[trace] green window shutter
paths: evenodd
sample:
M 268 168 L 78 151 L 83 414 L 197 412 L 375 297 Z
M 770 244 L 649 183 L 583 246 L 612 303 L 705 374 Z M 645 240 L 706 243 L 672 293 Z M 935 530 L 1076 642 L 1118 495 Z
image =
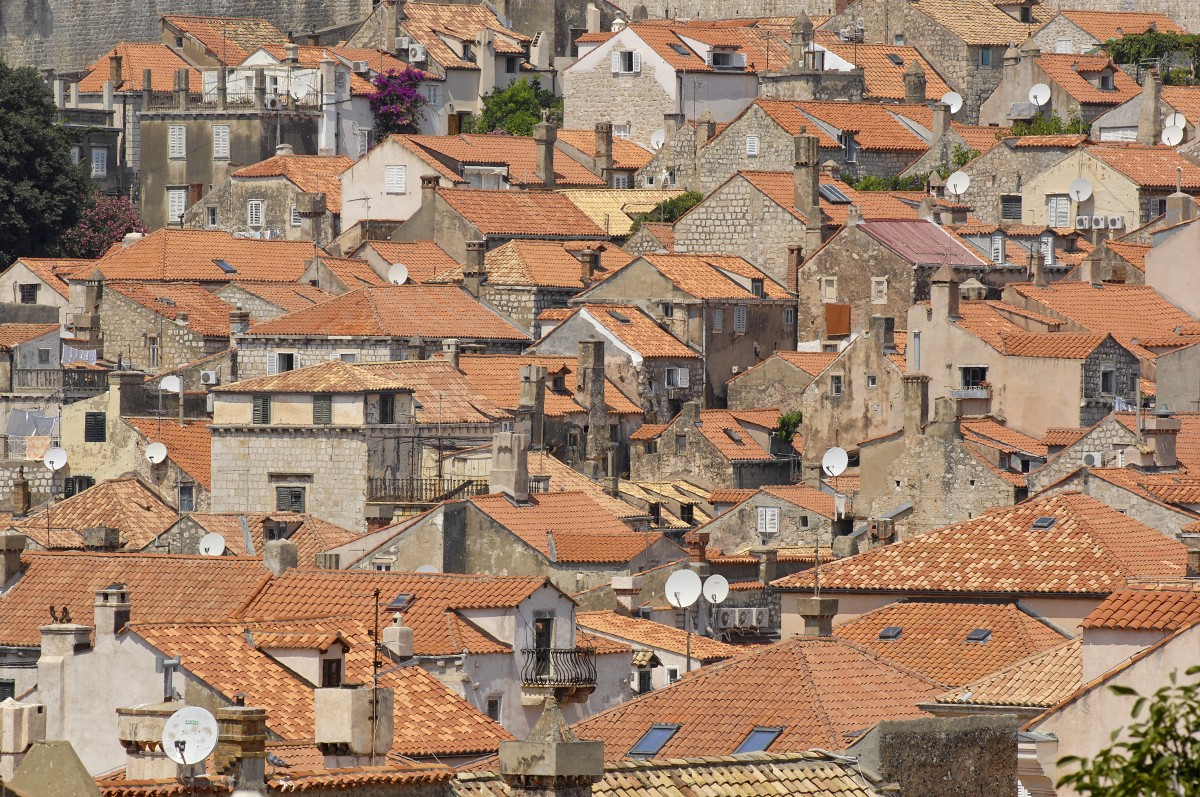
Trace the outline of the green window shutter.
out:
M 253 397 L 253 409 L 252 422 L 255 424 L 270 424 L 270 397 L 263 395 L 257 395 Z
M 302 487 L 282 487 L 276 487 L 276 505 L 277 511 L 288 511 L 300 513 L 304 513 L 305 497 L 305 489 Z
M 395 394 L 380 394 L 380 423 L 388 424 L 395 423 Z
M 330 395 L 314 395 L 313 400 L 313 424 L 332 424 L 332 400 Z
M 85 414 L 85 419 L 84 442 L 106 442 L 106 413 L 102 412 L 89 412 Z

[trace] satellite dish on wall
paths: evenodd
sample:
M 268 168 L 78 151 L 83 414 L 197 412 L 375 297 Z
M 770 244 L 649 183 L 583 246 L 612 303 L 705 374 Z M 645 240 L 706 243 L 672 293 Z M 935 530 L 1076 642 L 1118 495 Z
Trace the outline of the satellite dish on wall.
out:
M 416 572 L 421 573 L 435 573 L 439 572 L 438 568 L 431 564 L 426 564 L 419 567 Z
M 1184 131 L 1181 126 L 1167 126 L 1162 133 L 1162 141 L 1165 145 L 1174 147 L 1180 144 L 1183 139 Z
M 666 138 L 666 134 L 664 128 L 659 128 L 652 133 L 650 139 L 650 149 L 657 151 L 664 145 Z
M 1169 115 L 1164 121 L 1165 126 L 1170 127 L 1175 127 L 1186 128 L 1187 122 L 1186 117 L 1180 113 L 1176 112 Z
M 68 458 L 67 453 L 62 447 L 55 447 L 48 450 L 44 456 L 43 460 L 45 467 L 52 471 L 58 471 L 66 465 Z
M 848 465 L 849 460 L 847 452 L 843 449 L 839 447 L 832 447 L 826 451 L 822 458 L 821 467 L 824 473 L 829 476 L 834 477 L 841 475 L 845 470 Z
M 969 175 L 961 171 L 957 171 L 948 177 L 945 184 L 945 189 L 956 196 L 960 196 L 968 190 L 971 181 Z
M 956 92 L 951 91 L 946 93 L 940 98 L 940 102 L 948 106 L 950 110 L 951 114 L 955 114 L 962 107 L 963 101 L 961 95 Z
M 693 605 L 700 596 L 702 587 L 699 576 L 692 570 L 685 569 L 674 572 L 668 579 L 665 588 L 667 600 L 673 606 L 677 608 L 687 608 Z
M 218 533 L 212 532 L 203 536 L 199 542 L 198 549 L 200 554 L 206 556 L 223 556 L 226 546 L 225 539 Z
M 293 81 L 289 89 L 289 93 L 294 100 L 301 100 L 307 95 L 309 86 L 299 81 Z
M 388 269 L 388 283 L 395 285 L 403 285 L 409 280 L 409 271 L 406 266 L 401 263 L 395 263 Z
M 172 393 L 177 393 L 181 391 L 182 387 L 182 383 L 179 377 L 175 375 L 168 375 L 161 380 L 159 387 L 160 391 Z
M 1044 105 L 1049 101 L 1051 92 L 1049 86 L 1043 83 L 1037 83 L 1030 90 L 1028 96 L 1030 102 L 1040 107 Z
M 714 574 L 705 579 L 702 592 L 705 598 L 709 603 L 714 605 L 722 603 L 727 598 L 729 591 L 729 584 L 726 578 L 719 574 Z
M 1068 193 L 1071 199 L 1080 202 L 1087 200 L 1092 194 L 1092 183 L 1086 178 L 1078 178 L 1069 185 Z
M 217 724 L 213 715 L 206 710 L 196 706 L 187 706 L 172 714 L 164 726 L 161 739 L 163 752 L 174 762 L 182 765 L 198 763 L 205 760 L 217 744 Z
M 168 453 L 167 448 L 162 442 L 155 442 L 148 445 L 145 454 L 147 460 L 152 464 L 158 464 L 162 462 L 166 459 Z

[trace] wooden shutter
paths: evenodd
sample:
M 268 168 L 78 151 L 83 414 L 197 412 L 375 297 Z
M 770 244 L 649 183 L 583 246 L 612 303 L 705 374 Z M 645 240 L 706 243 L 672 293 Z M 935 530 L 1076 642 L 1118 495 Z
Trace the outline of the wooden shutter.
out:
M 635 50 L 632 54 L 632 73 L 640 73 L 641 69 L 641 54 Z
M 757 157 L 759 153 L 759 137 L 756 135 L 750 135 L 746 137 L 746 155 L 750 157 Z
M 380 417 L 379 422 L 386 424 L 395 423 L 395 398 L 394 394 L 380 394 Z
M 612 73 L 621 73 L 621 52 L 614 49 L 611 53 L 611 69 Z
M 267 375 L 274 375 L 279 373 L 279 352 L 269 352 L 267 360 Z
M 257 395 L 253 397 L 252 423 L 257 424 L 270 424 L 270 397 L 265 395 Z
M 331 396 L 327 395 L 315 395 L 313 398 L 313 424 L 332 424 L 332 407 Z
M 735 319 L 734 328 L 736 332 L 744 332 L 746 329 L 746 316 L 747 310 L 745 305 L 738 305 L 735 309 Z
M 85 442 L 106 442 L 106 413 L 102 412 L 89 412 L 85 414 Z
M 690 384 L 690 377 L 689 370 L 685 367 L 677 368 L 677 383 L 680 388 L 687 388 Z
M 175 159 L 186 158 L 186 128 L 182 125 L 170 125 L 168 133 L 169 157 Z
M 217 124 L 212 127 L 213 135 L 213 155 L 214 159 L 228 159 L 230 156 L 230 126 L 226 124 Z

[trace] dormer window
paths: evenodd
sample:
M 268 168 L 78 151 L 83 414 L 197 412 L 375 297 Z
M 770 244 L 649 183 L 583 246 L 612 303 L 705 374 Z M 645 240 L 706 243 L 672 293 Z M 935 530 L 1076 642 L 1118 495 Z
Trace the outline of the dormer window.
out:
M 1115 90 L 1113 74 L 1110 72 L 1105 72 L 1100 74 L 1100 90 L 1111 91 Z

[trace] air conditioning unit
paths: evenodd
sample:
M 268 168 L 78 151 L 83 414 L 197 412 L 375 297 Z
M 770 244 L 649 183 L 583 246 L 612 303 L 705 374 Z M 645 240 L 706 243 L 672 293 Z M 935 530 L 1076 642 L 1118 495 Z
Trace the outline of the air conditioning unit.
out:
M 273 95 L 271 96 L 267 96 L 265 100 L 265 107 L 269 110 L 280 110 L 282 107 L 282 103 L 279 96 Z
M 1107 218 L 1103 216 L 1093 216 L 1091 219 L 1091 225 L 1093 229 L 1105 229 L 1107 225 Z
M 216 385 L 220 384 L 219 375 L 217 371 L 213 370 L 200 371 L 200 381 L 202 385 Z
M 734 608 L 721 608 L 717 610 L 717 625 L 721 628 L 731 628 L 736 627 L 737 621 L 737 614 L 738 610 Z
M 366 61 L 352 61 L 352 71 L 357 74 L 363 74 L 369 72 L 369 63 Z
M 397 36 L 394 41 L 394 52 L 406 52 L 411 44 L 412 42 L 411 37 L 405 36 Z
M 1091 224 L 1091 217 L 1087 216 L 1077 216 L 1075 219 L 1075 229 L 1084 230 L 1089 229 Z
M 1108 227 L 1111 229 L 1122 229 L 1125 225 L 1123 216 L 1112 216 L 1108 218 Z
M 419 63 L 425 61 L 427 57 L 426 47 L 424 45 L 417 43 L 412 43 L 408 49 L 408 58 L 409 62 Z
M 738 618 L 738 622 L 737 627 L 743 629 L 758 628 L 755 624 L 756 618 L 756 613 L 754 608 L 737 608 Z
M 1102 467 L 1102 454 L 1099 452 L 1086 452 L 1082 454 L 1082 465 L 1086 467 Z

